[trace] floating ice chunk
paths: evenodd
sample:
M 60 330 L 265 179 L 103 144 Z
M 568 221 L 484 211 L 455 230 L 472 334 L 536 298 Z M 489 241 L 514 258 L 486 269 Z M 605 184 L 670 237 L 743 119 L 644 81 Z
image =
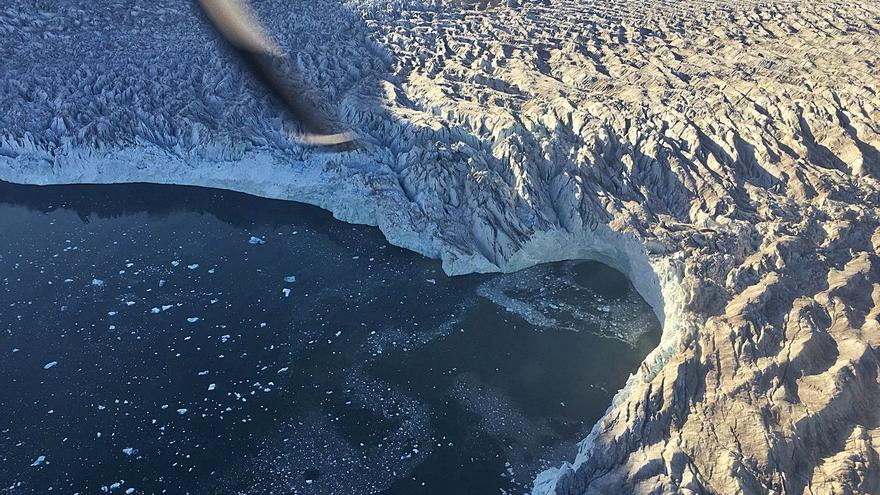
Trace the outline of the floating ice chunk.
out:
M 227 335 L 229 334 L 221 336 L 221 341 L 222 343 L 226 343 L 231 337 L 231 335 Z
M 20 352 L 20 349 L 18 348 L 13 348 L 12 351 L 12 353 L 15 353 Z
M 436 279 L 426 279 L 426 282 L 433 285 L 436 285 Z
M 46 459 L 46 455 L 39 455 L 31 465 L 31 467 L 36 467 L 41 465 L 45 463 Z
M 280 374 L 281 373 L 287 372 L 289 369 L 288 367 L 285 367 L 281 368 L 276 372 Z
M 251 236 L 249 240 L 249 243 L 253 245 L 260 245 L 265 244 L 266 241 L 263 239 L 255 236 Z
M 165 280 L 160 280 L 158 285 L 159 285 L 160 289 L 161 288 L 165 286 L 166 282 Z
M 212 391 L 215 390 L 216 386 L 217 385 L 213 383 L 208 386 L 208 391 Z
M 129 447 L 122 449 L 122 451 L 126 456 L 130 456 L 134 455 L 137 451 L 136 449 Z
M 131 495 L 135 493 L 135 488 L 128 488 L 125 492 L 126 495 Z
M 56 366 L 57 366 L 58 362 L 57 361 L 53 361 L 44 365 L 44 370 L 48 370 Z
M 66 283 L 71 283 L 75 280 L 68 278 L 63 281 Z
M 175 267 L 179 266 L 180 262 L 179 260 L 175 260 L 171 262 L 171 265 Z
M 172 305 L 162 305 L 161 309 L 163 310 L 161 311 L 166 311 L 172 308 L 174 306 Z
M 119 313 L 115 311 L 110 311 L 109 313 L 108 311 L 108 316 L 115 316 Z
M 93 278 L 91 283 L 93 286 L 102 287 L 106 284 L 105 283 L 103 280 L 95 278 Z
M 289 297 L 291 293 L 291 290 L 288 288 L 283 288 L 282 291 L 285 297 Z
M 184 408 L 180 408 L 176 410 L 179 415 L 183 415 L 187 414 L 188 410 L 189 409 Z
M 195 323 L 199 321 L 199 318 L 197 317 L 190 317 L 186 320 L 190 323 Z
M 195 263 L 197 264 L 191 264 L 187 266 L 188 269 L 193 270 L 194 270 L 199 268 L 199 264 Z
M 157 314 L 161 312 L 160 308 L 156 307 L 154 307 L 150 309 L 152 314 Z
M 207 370 L 202 371 L 198 372 L 198 376 L 204 376 L 209 374 L 209 371 Z
M 296 277 L 291 275 L 289 276 L 284 277 L 284 281 L 287 283 L 295 283 L 296 281 Z

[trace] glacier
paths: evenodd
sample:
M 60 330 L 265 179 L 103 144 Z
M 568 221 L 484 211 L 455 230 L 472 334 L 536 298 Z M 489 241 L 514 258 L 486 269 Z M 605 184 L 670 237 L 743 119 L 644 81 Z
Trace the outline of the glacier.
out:
M 359 136 L 361 148 L 335 154 L 302 146 L 287 139 L 293 128 L 220 45 L 192 2 L 108 0 L 104 2 L 26 0 L 0 8 L 0 180 L 32 184 L 150 182 L 216 187 L 321 206 L 341 220 L 378 226 L 391 243 L 440 259 L 447 274 L 517 270 L 540 263 L 571 259 L 596 259 L 625 273 L 665 325 L 661 343 L 631 377 L 581 446 L 577 458 L 537 477 L 534 494 L 652 493 L 875 493 L 880 490 L 880 78 L 880 5 L 877 1 L 637 0 L 514 0 L 484 5 L 448 0 L 261 1 L 254 4 L 316 99 Z

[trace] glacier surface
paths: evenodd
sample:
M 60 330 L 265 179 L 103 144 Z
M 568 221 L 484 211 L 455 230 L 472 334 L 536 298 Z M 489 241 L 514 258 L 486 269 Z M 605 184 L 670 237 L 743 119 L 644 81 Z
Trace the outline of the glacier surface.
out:
M 293 127 L 225 52 L 191 2 L 110 0 L 103 2 L 25 0 L 0 8 L 0 179 L 30 184 L 144 182 L 202 185 L 316 204 L 345 221 L 377 225 L 390 242 L 441 259 L 448 274 L 516 270 L 543 262 L 584 258 L 599 260 L 626 273 L 665 324 L 662 342 L 629 381 L 581 447 L 577 459 L 538 476 L 534 493 L 876 493 L 880 488 L 880 209 L 880 5 L 876 1 L 628 0 L 512 0 L 483 7 L 442 0 L 261 1 L 254 4 L 318 102 L 361 137 L 361 148 L 336 154 L 302 147 L 287 138 Z

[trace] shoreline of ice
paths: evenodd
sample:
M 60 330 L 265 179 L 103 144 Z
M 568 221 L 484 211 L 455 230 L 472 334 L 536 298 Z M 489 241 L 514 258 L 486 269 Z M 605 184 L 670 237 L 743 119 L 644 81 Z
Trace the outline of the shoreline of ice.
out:
M 682 273 L 673 261 L 661 258 L 650 259 L 643 244 L 631 235 L 614 232 L 602 224 L 595 230 L 588 228 L 576 233 L 557 231 L 539 233 L 531 239 L 503 266 L 499 267 L 478 256 L 464 256 L 454 250 L 444 251 L 441 241 L 423 242 L 427 234 L 388 220 L 396 217 L 383 210 L 382 200 L 393 194 L 377 199 L 361 184 L 356 185 L 328 178 L 327 170 L 316 164 L 304 163 L 302 169 L 283 164 L 273 153 L 253 154 L 238 161 L 218 162 L 196 166 L 156 151 L 129 150 L 111 154 L 106 158 L 82 162 L 76 166 L 41 163 L 26 165 L 20 162 L 0 167 L 0 181 L 33 185 L 146 183 L 207 187 L 229 190 L 266 198 L 299 202 L 313 205 L 331 212 L 336 219 L 349 223 L 377 226 L 390 243 L 428 257 L 440 258 L 448 275 L 464 275 L 470 273 L 513 272 L 544 263 L 571 260 L 589 260 L 602 262 L 622 272 L 651 307 L 662 324 L 661 342 L 646 358 L 638 370 L 634 370 L 621 390 L 617 391 L 608 409 L 625 400 L 634 388 L 651 380 L 668 359 L 686 329 L 676 318 L 683 309 Z M 538 474 L 534 494 L 552 494 L 557 468 Z M 594 426 L 590 435 L 582 440 L 575 467 L 589 455 L 592 443 L 604 420 L 604 416 Z M 164 168 L 153 165 L 158 161 L 166 162 Z

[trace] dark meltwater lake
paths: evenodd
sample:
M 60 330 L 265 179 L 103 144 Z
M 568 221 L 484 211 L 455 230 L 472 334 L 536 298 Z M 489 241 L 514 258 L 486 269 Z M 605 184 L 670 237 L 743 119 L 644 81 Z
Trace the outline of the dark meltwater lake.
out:
M 613 395 L 659 341 L 660 326 L 654 314 L 620 273 L 595 262 L 566 262 L 540 266 L 510 275 L 445 276 L 438 262 L 389 245 L 376 228 L 345 224 L 315 207 L 202 188 L 143 185 L 33 187 L 0 183 L 0 493 L 78 494 L 495 494 L 528 492 L 536 472 L 574 458 L 577 444 L 609 405 Z

